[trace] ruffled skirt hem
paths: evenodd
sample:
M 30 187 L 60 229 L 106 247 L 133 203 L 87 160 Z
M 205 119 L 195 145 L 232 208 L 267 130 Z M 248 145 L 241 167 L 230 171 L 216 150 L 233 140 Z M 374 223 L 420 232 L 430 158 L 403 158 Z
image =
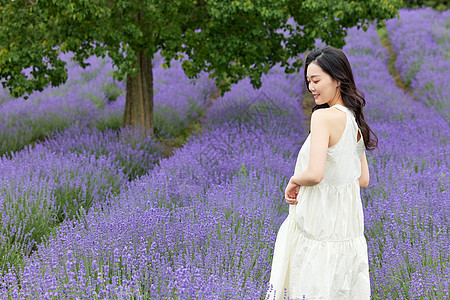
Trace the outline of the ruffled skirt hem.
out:
M 337 241 L 329 241 L 313 239 L 298 229 L 293 214 L 290 214 L 280 227 L 275 245 L 270 282 L 271 287 L 267 292 L 265 300 L 296 299 L 355 299 L 362 300 L 370 298 L 370 285 L 368 265 L 367 244 L 363 235 L 354 238 Z

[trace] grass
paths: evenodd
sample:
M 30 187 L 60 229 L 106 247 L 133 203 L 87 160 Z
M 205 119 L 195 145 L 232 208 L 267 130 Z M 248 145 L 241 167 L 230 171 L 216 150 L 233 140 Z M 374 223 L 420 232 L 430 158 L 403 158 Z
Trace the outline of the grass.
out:
M 381 43 L 389 52 L 389 58 L 387 64 L 389 72 L 392 77 L 394 81 L 396 86 L 405 91 L 412 97 L 414 97 L 412 92 L 412 88 L 404 82 L 400 75 L 400 74 L 396 68 L 395 64 L 397 57 L 396 53 L 392 49 L 392 47 L 388 37 L 386 26 L 384 26 L 376 30 L 380 38 Z

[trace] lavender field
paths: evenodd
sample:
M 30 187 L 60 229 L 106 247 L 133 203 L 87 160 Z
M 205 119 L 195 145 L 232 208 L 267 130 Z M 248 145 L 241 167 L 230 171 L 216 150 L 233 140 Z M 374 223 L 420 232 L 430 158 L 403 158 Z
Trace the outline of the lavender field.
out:
M 34 94 L 27 100 L 10 98 L 7 91 L 0 89 L 0 294 L 2 299 L 264 299 L 270 274 L 273 249 L 278 229 L 289 210 L 284 198 L 284 188 L 293 172 L 298 152 L 308 133 L 307 117 L 302 112 L 302 102 L 313 102 L 312 96 L 305 97 L 303 73 L 285 74 L 281 67 L 274 67 L 263 79 L 262 87 L 256 91 L 247 80 L 241 81 L 222 97 L 215 99 L 216 88 L 206 73 L 192 81 L 184 75 L 178 62 L 165 71 L 161 57 L 155 57 L 155 137 L 132 134 L 128 128 L 120 128 L 125 101 L 125 84 L 112 79 L 113 67 L 108 59 L 90 58 L 91 66 L 84 70 L 67 58 L 70 78 L 65 85 Z M 357 85 L 367 96 L 366 117 L 379 139 L 379 148 L 368 154 L 371 182 L 362 194 L 372 291 L 372 299 L 448 299 L 450 290 L 450 173 L 449 82 L 448 78 L 450 11 L 440 13 L 427 9 L 400 11 L 400 18 L 387 21 L 386 33 L 397 58 L 395 64 L 403 81 L 411 87 L 412 94 L 396 86 L 388 68 L 389 52 L 382 44 L 374 25 L 366 31 L 349 29 L 344 50 L 352 65 Z M 202 127 L 168 157 L 163 154 L 162 139 L 179 136 L 200 122 Z

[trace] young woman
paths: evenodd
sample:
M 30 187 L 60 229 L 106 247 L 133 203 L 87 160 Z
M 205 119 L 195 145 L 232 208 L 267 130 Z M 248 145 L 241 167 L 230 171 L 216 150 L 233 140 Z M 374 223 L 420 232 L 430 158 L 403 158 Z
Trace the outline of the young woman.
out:
M 287 185 L 285 192 L 285 201 L 290 204 L 289 215 L 280 227 L 275 244 L 270 281 L 271 287 L 267 293 L 266 299 L 340 299 L 353 299 L 362 300 L 370 298 L 370 288 L 367 247 L 364 235 L 364 223 L 362 205 L 360 195 L 360 187 L 367 187 L 369 183 L 369 171 L 364 149 L 371 150 L 377 147 L 378 140 L 364 119 L 363 108 L 365 104 L 364 95 L 356 87 L 350 65 L 344 53 L 340 50 L 329 46 L 313 50 L 307 57 L 305 67 L 305 82 L 309 91 L 313 94 L 316 105 L 313 109 L 310 132 L 298 155 L 294 174 Z

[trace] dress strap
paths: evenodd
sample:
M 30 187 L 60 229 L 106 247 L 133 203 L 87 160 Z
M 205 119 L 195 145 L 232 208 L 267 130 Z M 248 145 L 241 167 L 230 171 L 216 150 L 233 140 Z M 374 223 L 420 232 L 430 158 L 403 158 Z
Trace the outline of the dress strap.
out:
M 355 120 L 355 115 L 353 111 L 348 108 L 344 106 L 339 104 L 334 104 L 336 105 L 330 106 L 336 108 L 347 113 L 347 114 L 351 114 L 353 116 L 352 121 L 354 129 L 355 127 L 356 134 L 356 138 L 358 131 L 360 134 L 360 140 L 358 140 L 358 144 L 363 138 L 363 136 L 361 131 Z M 348 118 L 347 119 L 348 121 Z M 345 133 L 345 130 L 344 131 Z
M 346 107 L 342 105 L 338 104 L 336 104 L 330 107 L 333 108 L 333 107 L 345 112 L 349 112 L 350 110 Z
M 355 117 L 355 113 L 350 109 L 344 106 L 339 104 L 334 104 L 336 105 L 331 106 L 331 108 L 335 107 L 336 108 L 351 115 L 351 116 Z

